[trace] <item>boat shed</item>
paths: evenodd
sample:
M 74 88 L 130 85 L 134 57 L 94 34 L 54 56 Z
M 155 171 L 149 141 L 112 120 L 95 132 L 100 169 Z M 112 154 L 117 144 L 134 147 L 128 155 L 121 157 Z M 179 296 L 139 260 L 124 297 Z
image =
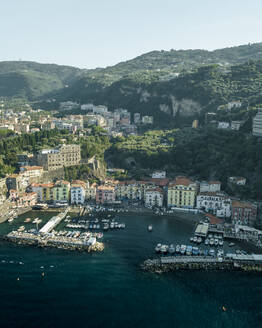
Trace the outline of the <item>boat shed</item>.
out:
M 208 224 L 198 224 L 196 229 L 195 231 L 195 235 L 201 237 L 206 237 L 208 232 L 208 226 L 209 228 Z

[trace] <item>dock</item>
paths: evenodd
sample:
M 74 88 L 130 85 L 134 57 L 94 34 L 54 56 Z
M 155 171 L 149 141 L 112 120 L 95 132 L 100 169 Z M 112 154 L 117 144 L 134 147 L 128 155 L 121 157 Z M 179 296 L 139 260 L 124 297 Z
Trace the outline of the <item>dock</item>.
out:
M 45 234 L 43 233 L 48 233 L 52 231 L 66 216 L 68 212 L 70 209 L 70 207 L 68 207 L 64 212 L 60 213 L 56 216 L 52 217 L 40 230 L 39 232 Z
M 149 259 L 144 262 L 140 267 L 145 271 L 159 273 L 170 272 L 180 270 L 201 270 L 224 271 L 239 271 L 258 272 L 262 273 L 262 255 L 256 254 L 246 255 L 230 254 L 223 258 L 221 256 L 220 258 L 203 256 L 178 256 L 162 257 L 158 259 Z

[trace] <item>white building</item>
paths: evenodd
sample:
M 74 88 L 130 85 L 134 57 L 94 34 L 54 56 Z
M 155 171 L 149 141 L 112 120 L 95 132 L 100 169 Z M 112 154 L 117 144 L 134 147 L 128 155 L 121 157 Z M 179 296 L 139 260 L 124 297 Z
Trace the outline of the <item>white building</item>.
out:
M 230 123 L 226 122 L 218 122 L 218 129 L 226 129 L 230 128 Z
M 30 178 L 41 177 L 43 173 L 43 167 L 41 166 L 23 166 L 21 167 L 20 168 L 20 173 L 26 178 Z
M 253 119 L 253 132 L 252 132 L 254 136 L 257 136 L 261 137 L 262 135 L 262 109 L 259 109 L 256 115 Z
M 230 217 L 231 215 L 231 200 L 229 196 L 222 192 L 200 192 L 200 193 L 197 197 L 197 208 L 200 209 L 204 210 L 207 212 L 212 212 L 219 217 Z
M 208 181 L 202 181 L 200 184 L 200 192 L 219 192 L 221 189 L 221 182 L 219 181 L 212 181 L 206 182 Z
M 142 123 L 145 124 L 153 124 L 153 116 L 143 116 L 142 119 Z
M 232 121 L 231 124 L 231 130 L 234 130 L 238 131 L 243 124 L 243 122 L 241 121 Z
M 229 184 L 233 184 L 243 186 L 246 184 L 246 178 L 242 177 L 229 177 L 228 180 Z
M 230 110 L 233 108 L 240 108 L 242 104 L 241 101 L 237 100 L 239 101 L 232 101 L 227 104 L 227 109 Z
M 145 206 L 152 207 L 154 206 L 161 207 L 163 206 L 163 193 L 162 189 L 158 188 L 150 188 L 152 189 L 147 189 L 145 192 Z
M 154 178 L 165 179 L 166 177 L 166 171 L 156 171 L 152 173 L 152 178 Z
M 78 181 L 72 181 L 70 193 L 71 195 L 71 204 L 79 205 L 79 204 L 83 205 L 85 201 L 86 193 L 86 185 L 84 182 L 76 180 Z

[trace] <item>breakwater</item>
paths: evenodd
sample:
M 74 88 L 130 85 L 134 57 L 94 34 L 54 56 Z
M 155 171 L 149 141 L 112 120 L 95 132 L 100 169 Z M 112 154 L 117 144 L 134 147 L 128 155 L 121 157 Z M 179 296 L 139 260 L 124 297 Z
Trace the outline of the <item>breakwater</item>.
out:
M 262 272 L 262 256 L 253 254 L 249 256 L 238 256 L 232 253 L 231 256 L 227 258 L 220 259 L 216 258 L 212 258 L 204 256 L 200 256 L 162 257 L 158 259 L 148 259 L 142 263 L 141 268 L 145 271 L 157 273 L 170 272 L 180 270 L 203 270 L 226 271 L 243 271 L 258 272 Z
M 13 231 L 3 238 L 6 240 L 15 243 L 19 245 L 23 245 L 43 247 L 53 247 L 71 250 L 88 251 L 86 252 L 95 251 L 104 251 L 104 244 L 96 241 L 94 237 L 82 240 L 80 240 L 77 238 L 56 236 L 52 235 L 46 235 L 48 234 L 43 235 L 38 233 L 36 234 L 25 232 L 21 232 Z

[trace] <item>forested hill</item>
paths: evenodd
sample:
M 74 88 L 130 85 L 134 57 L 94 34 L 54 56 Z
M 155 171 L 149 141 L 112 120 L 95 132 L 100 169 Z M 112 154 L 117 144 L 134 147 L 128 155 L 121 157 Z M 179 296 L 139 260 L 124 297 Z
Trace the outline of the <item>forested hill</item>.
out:
M 0 97 L 23 97 L 30 100 L 55 96 L 59 99 L 71 98 L 88 100 L 96 99 L 96 95 L 101 92 L 104 88 L 109 87 L 115 83 L 124 81 L 130 79 L 136 82 L 149 84 L 153 81 L 164 81 L 172 79 L 182 72 L 190 72 L 200 66 L 214 64 L 218 64 L 221 71 L 227 71 L 230 66 L 243 63 L 249 60 L 256 60 L 262 58 L 262 43 L 251 44 L 211 51 L 201 50 L 185 50 L 153 51 L 110 67 L 93 69 L 89 70 L 51 64 L 41 64 L 33 62 L 27 62 L 21 61 L 13 62 L 0 62 Z M 110 104 L 112 98 L 104 100 Z M 57 94 L 58 90 L 64 90 Z

